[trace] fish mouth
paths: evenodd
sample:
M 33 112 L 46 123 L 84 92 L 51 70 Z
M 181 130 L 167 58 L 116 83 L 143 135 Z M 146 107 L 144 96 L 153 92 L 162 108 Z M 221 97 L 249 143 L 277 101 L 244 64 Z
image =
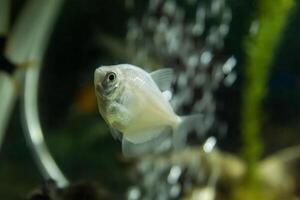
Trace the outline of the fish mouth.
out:
M 105 72 L 100 68 L 102 67 L 98 67 L 94 72 L 94 81 L 95 89 L 97 94 L 100 95 L 103 93 L 104 89 L 102 85 L 102 82 L 105 76 Z
M 97 93 L 98 93 L 100 96 L 103 90 L 103 88 L 101 84 L 102 83 L 97 83 L 95 88 Z
M 94 82 L 96 86 L 98 83 L 103 81 L 105 77 L 105 72 L 100 68 L 102 67 L 100 67 L 96 69 L 94 73 Z

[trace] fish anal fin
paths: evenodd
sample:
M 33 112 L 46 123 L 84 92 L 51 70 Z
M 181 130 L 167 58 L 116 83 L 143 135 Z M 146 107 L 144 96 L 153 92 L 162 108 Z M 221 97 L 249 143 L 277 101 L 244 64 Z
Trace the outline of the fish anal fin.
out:
M 124 137 L 123 136 L 122 143 L 122 151 L 124 156 L 128 157 L 132 157 L 139 156 L 151 153 L 151 154 L 155 153 L 159 153 L 168 150 L 171 146 L 171 129 L 167 129 L 163 134 L 161 134 L 157 137 L 142 143 L 138 143 L 136 144 L 131 142 Z
M 167 126 L 160 126 L 149 129 L 145 129 L 137 131 L 133 131 L 125 132 L 123 136 L 129 141 L 132 143 L 136 144 L 140 143 L 144 143 L 145 142 L 153 139 L 164 133 L 169 132 L 167 131 L 171 129 Z

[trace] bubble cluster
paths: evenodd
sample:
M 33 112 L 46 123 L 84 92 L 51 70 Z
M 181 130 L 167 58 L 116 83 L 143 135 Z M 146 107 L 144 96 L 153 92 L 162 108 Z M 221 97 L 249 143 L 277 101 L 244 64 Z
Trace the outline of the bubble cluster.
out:
M 133 63 L 143 66 L 148 58 L 153 58 L 160 61 L 163 66 L 175 68 L 177 75 L 177 79 L 172 91 L 174 94 L 171 102 L 174 109 L 181 114 L 202 113 L 204 117 L 203 123 L 200 123 L 197 132 L 199 137 L 205 135 L 217 122 L 215 114 L 216 110 L 216 102 L 214 96 L 214 92 L 222 85 L 229 87 L 234 83 L 237 77 L 234 68 L 238 62 L 234 56 L 228 57 L 222 54 L 225 38 L 229 32 L 232 15 L 231 10 L 226 4 L 225 0 L 191 0 L 184 2 L 169 0 L 155 0 L 149 2 L 148 6 L 141 18 L 131 18 L 128 24 L 127 43 L 130 48 L 135 50 L 135 55 Z
M 202 157 L 203 150 L 196 148 L 192 148 L 176 153 L 178 154 L 164 155 L 155 158 L 153 157 L 147 157 L 139 161 L 133 174 L 131 174 L 133 178 L 139 180 L 138 184 L 129 188 L 127 192 L 127 200 L 143 200 L 160 199 L 162 200 L 183 198 L 196 189 L 205 188 L 213 182 L 213 176 L 207 176 L 207 174 L 211 174 L 216 172 L 215 169 L 209 169 L 209 162 L 212 162 L 209 157 Z
M 190 0 L 186 1 L 160 0 L 152 0 L 148 5 L 141 17 L 132 17 L 128 23 L 127 42 L 129 48 L 134 50 L 135 56 L 132 63 L 143 66 L 150 57 L 159 61 L 162 66 L 175 68 L 177 78 L 172 88 L 173 97 L 171 103 L 176 112 L 182 115 L 197 113 L 203 114 L 203 120 L 197 124 L 195 133 L 190 134 L 194 143 L 202 143 L 204 138 L 203 152 L 209 155 L 216 143 L 216 137 L 206 137 L 217 125 L 219 130 L 224 128 L 216 117 L 216 105 L 215 92 L 222 86 L 228 87 L 235 83 L 236 77 L 235 67 L 237 63 L 235 56 L 227 56 L 223 54 L 225 39 L 229 32 L 232 18 L 231 10 L 225 0 Z M 158 158 L 142 158 L 134 171 L 140 175 L 134 179 L 138 181 L 138 185 L 128 190 L 128 199 L 178 199 L 193 187 L 207 184 L 207 179 L 214 176 L 206 170 L 200 157 L 189 155 L 179 157 L 179 152 L 172 152 L 173 156 L 177 156 L 177 162 L 173 162 L 171 158 L 167 158 L 163 161 Z

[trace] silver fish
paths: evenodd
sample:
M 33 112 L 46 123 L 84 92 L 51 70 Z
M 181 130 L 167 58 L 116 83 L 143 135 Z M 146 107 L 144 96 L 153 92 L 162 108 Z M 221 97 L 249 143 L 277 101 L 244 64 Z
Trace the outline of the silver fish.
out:
M 122 145 L 123 153 L 129 155 L 138 153 L 147 145 L 152 142 L 153 146 L 158 142 L 153 142 L 161 139 L 165 136 L 171 133 L 173 134 L 173 146 L 180 148 L 185 142 L 185 134 L 189 128 L 199 120 L 200 115 L 194 115 L 185 117 L 181 117 L 176 114 L 168 101 L 170 98 L 170 92 L 167 90 L 170 88 L 174 74 L 173 70 L 169 68 L 162 69 L 149 73 L 136 66 L 128 64 L 118 64 L 120 65 L 102 66 L 96 69 L 94 75 L 94 80 L 95 90 L 99 111 L 103 118 L 109 126 L 114 137 L 122 140 Z

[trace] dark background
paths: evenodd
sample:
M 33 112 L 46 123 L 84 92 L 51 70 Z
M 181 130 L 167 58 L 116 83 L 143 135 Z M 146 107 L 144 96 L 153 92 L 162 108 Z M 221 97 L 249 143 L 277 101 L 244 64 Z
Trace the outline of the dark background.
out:
M 121 39 L 125 37 L 128 18 L 133 15 L 138 16 L 142 15 L 147 2 L 138 1 L 134 11 L 130 13 L 126 10 L 122 0 L 101 1 L 97 0 L 74 0 L 66 1 L 58 19 L 49 43 L 40 82 L 40 94 L 39 98 L 40 114 L 48 145 L 59 165 L 71 180 L 95 180 L 102 184 L 105 189 L 119 193 L 124 192 L 129 183 L 126 173 L 127 164 L 120 158 L 120 144 L 112 138 L 98 113 L 93 95 L 93 72 L 96 67 L 103 64 L 113 64 L 125 61 L 114 56 L 99 42 L 99 35 L 104 34 L 110 35 Z M 264 102 L 263 110 L 265 114 L 262 138 L 265 144 L 264 154 L 266 155 L 284 147 L 299 143 L 300 139 L 299 127 L 300 101 L 299 81 L 300 75 L 300 7 L 296 5 L 272 63 L 272 71 L 268 86 L 268 94 Z M 243 83 L 245 60 L 245 54 L 243 40 L 248 32 L 250 23 L 255 17 L 255 1 L 248 1 L 231 0 L 229 2 L 233 15 L 229 34 L 226 39 L 223 55 L 235 55 L 239 61 L 236 69 L 238 76 L 237 82 L 230 88 L 222 88 L 216 92 L 217 104 L 217 117 L 228 124 L 227 134 L 218 142 L 221 149 L 239 154 L 242 143 L 240 138 L 240 103 L 243 90 Z M 14 199 L 22 197 L 41 184 L 42 180 L 25 141 L 21 125 L 20 108 L 16 106 L 0 154 L 0 196 L 4 199 Z M 23 5 L 24 1 L 13 1 L 12 23 Z M 86 101 L 84 96 L 88 96 Z

